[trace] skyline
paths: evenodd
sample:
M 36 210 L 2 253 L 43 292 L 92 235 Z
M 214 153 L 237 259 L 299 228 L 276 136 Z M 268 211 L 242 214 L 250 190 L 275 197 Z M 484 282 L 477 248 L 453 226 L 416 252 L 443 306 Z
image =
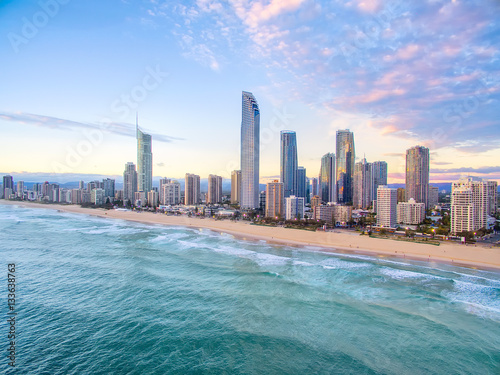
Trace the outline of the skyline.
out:
M 322 155 L 335 152 L 335 132 L 349 128 L 356 136 L 356 163 L 366 156 L 367 162 L 388 161 L 388 183 L 404 183 L 405 150 L 420 144 L 430 148 L 431 182 L 451 182 L 465 174 L 500 181 L 500 156 L 498 40 L 500 7 L 497 2 L 443 1 L 408 4 L 398 1 L 353 1 L 345 5 L 300 0 L 245 3 L 234 0 L 223 5 L 216 1 L 200 0 L 187 6 L 179 2 L 111 1 L 107 4 L 67 2 L 48 9 L 35 2 L 28 4 L 3 3 L 0 7 L 0 44 L 4 52 L 4 70 L 0 73 L 5 89 L 1 93 L 0 123 L 6 143 L 0 150 L 0 173 L 17 175 L 21 171 L 51 173 L 60 172 L 120 176 L 126 163 L 135 160 L 135 111 L 141 115 L 141 129 L 152 135 L 154 154 L 153 175 L 180 178 L 187 172 L 205 177 L 212 173 L 229 180 L 231 171 L 239 168 L 239 137 L 240 125 L 239 96 L 242 90 L 250 91 L 258 98 L 261 116 L 261 184 L 279 177 L 279 136 L 281 129 L 297 132 L 298 165 L 306 167 L 308 177 L 318 177 Z M 67 163 L 68 147 L 74 149 L 88 141 L 91 149 L 73 164 Z M 34 24 L 33 36 L 27 33 L 26 23 Z

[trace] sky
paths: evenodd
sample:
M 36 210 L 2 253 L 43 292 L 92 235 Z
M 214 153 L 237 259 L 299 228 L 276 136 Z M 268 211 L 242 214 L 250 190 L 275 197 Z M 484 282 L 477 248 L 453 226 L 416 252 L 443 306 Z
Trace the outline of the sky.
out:
M 370 0 L 332 1 L 302 0 L 199 0 L 195 1 L 129 0 L 61 0 L 21 1 L 5 0 L 0 2 L 0 126 L 1 132 L 0 173 L 10 173 L 19 178 L 38 175 L 52 176 L 51 181 L 89 179 L 84 175 L 97 174 L 121 177 L 126 162 L 136 162 L 135 122 L 137 113 L 140 128 L 153 135 L 153 175 L 180 179 L 186 173 L 197 173 L 203 178 L 215 173 L 226 178 L 240 165 L 241 91 L 252 91 L 261 109 L 261 147 L 260 172 L 262 184 L 279 175 L 279 131 L 294 130 L 297 134 L 299 164 L 307 169 L 307 177 L 318 177 L 321 155 L 335 151 L 335 132 L 346 128 L 354 132 L 356 160 L 388 161 L 390 183 L 404 182 L 406 149 L 419 144 L 430 148 L 431 157 L 431 182 L 447 182 L 469 175 L 500 181 L 500 2 L 495 0 L 444 0 L 394 1 Z

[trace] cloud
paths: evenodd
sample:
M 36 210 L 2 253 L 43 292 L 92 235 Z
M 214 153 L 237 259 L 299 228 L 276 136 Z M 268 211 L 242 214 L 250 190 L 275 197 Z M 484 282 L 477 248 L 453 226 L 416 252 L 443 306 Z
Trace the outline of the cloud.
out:
M 135 125 L 115 122 L 89 123 L 85 123 L 71 120 L 48 116 L 26 113 L 20 112 L 16 113 L 0 112 L 0 119 L 11 122 L 15 122 L 27 125 L 43 127 L 55 130 L 74 131 L 77 129 L 90 130 L 97 130 L 128 137 L 136 138 L 136 130 Z M 165 135 L 144 131 L 151 135 L 154 141 L 170 143 L 175 141 L 184 140 L 183 138 L 172 137 Z
M 332 115 L 339 112 L 361 116 L 372 115 L 372 123 L 382 136 L 393 135 L 437 149 L 452 146 L 463 152 L 484 152 L 497 148 L 500 141 L 499 113 L 500 89 L 500 47 L 494 41 L 499 30 L 500 8 L 491 0 L 478 7 L 473 2 L 453 1 L 405 2 L 401 1 L 355 0 L 344 2 L 301 0 L 259 0 L 252 2 L 241 0 L 199 0 L 193 4 L 161 2 L 174 16 L 177 27 L 174 32 L 187 57 L 214 70 L 222 70 L 230 64 L 243 62 L 264 68 L 270 83 L 265 94 L 274 97 L 286 97 L 304 102 L 308 107 L 329 111 Z
M 470 167 L 451 168 L 437 169 L 431 169 L 429 173 L 436 174 L 459 173 L 463 173 L 484 174 L 500 174 L 500 166 L 485 166 L 483 167 L 474 168 Z

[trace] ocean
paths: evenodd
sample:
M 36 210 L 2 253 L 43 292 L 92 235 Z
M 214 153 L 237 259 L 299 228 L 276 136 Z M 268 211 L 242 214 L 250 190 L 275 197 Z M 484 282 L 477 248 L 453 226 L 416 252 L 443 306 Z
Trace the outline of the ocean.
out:
M 0 249 L 2 270 L 0 340 L 3 349 L 0 361 L 0 372 L 10 374 L 443 374 L 500 374 L 500 273 L 442 264 L 357 255 L 323 253 L 320 248 L 279 246 L 261 241 L 247 241 L 208 230 L 143 224 L 40 209 L 0 205 Z M 15 368 L 10 367 L 8 357 L 7 284 L 8 264 L 15 264 Z

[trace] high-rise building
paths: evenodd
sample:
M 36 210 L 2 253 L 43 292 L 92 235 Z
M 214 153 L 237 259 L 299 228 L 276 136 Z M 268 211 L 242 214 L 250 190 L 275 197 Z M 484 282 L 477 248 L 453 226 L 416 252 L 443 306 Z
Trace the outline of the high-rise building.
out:
M 169 179 L 165 179 L 162 185 L 162 197 L 160 201 L 161 205 L 176 205 L 180 204 L 181 200 L 181 186 L 179 182 L 174 180 Z
M 490 215 L 494 215 L 497 211 L 497 195 L 498 185 L 497 181 L 491 181 L 483 180 L 487 185 L 487 213 Z
M 354 135 L 348 130 L 338 130 L 336 134 L 336 178 L 337 202 L 342 203 L 349 203 L 353 201 L 353 181 L 355 158 Z
M 280 180 L 284 186 L 284 194 L 285 198 L 291 195 L 297 195 L 298 185 L 298 165 L 297 148 L 296 133 L 293 131 L 285 130 L 280 132 L 281 143 L 280 144 Z
M 319 186 L 319 194 L 323 202 L 335 202 L 336 200 L 335 170 L 335 154 L 331 153 L 326 153 L 321 159 L 320 179 Z
M 115 180 L 113 179 L 107 178 L 102 181 L 105 197 L 114 197 L 115 195 Z
M 82 193 L 83 189 L 72 189 L 71 196 L 71 203 L 74 204 L 81 204 L 82 202 Z
M 371 170 L 373 184 L 372 185 L 372 200 L 376 198 L 377 190 L 378 186 L 387 185 L 388 169 L 387 162 L 383 161 L 376 161 L 371 164 L 372 168 L 372 172 Z
M 301 219 L 304 217 L 304 201 L 305 201 L 304 197 L 297 197 L 293 195 L 285 198 L 285 216 L 286 220 Z
M 429 193 L 428 197 L 429 209 L 433 209 L 439 202 L 439 188 L 436 186 L 429 186 Z
M 266 185 L 266 204 L 265 217 L 284 217 L 284 187 L 282 182 L 278 182 L 278 180 L 274 180 L 274 181 Z
M 105 199 L 105 193 L 104 189 L 98 188 L 93 188 L 91 192 L 91 203 L 95 204 L 96 205 L 103 205 L 105 202 L 104 197 Z
M 379 186 L 377 190 L 377 225 L 385 227 L 395 228 L 397 223 L 397 190 L 393 188 L 389 188 L 386 186 Z
M 266 191 L 261 191 L 259 194 L 259 208 L 262 213 L 265 213 L 266 203 Z
M 319 195 L 318 182 L 318 178 L 312 178 L 311 181 L 311 196 L 314 196 Z
M 397 188 L 397 199 L 398 203 L 401 202 L 406 202 L 406 193 L 404 188 Z
M 241 185 L 241 170 L 233 170 L 231 174 L 231 204 L 236 204 L 240 203 Z
M 487 227 L 487 219 L 489 207 L 489 199 L 488 194 L 489 190 L 488 181 L 483 180 L 471 177 L 463 178 L 456 182 L 452 183 L 451 206 L 451 233 L 456 234 L 463 231 L 474 231 Z
M 6 175 L 4 176 L 3 177 L 3 184 L 4 198 L 7 199 L 9 198 L 10 192 L 14 190 L 14 186 L 13 177 L 10 175 Z M 5 191 L 6 189 L 10 189 L 9 194 L 6 194 Z
M 133 204 L 135 198 L 135 194 L 137 191 L 137 173 L 135 163 L 129 162 L 125 165 L 125 169 L 123 177 L 124 181 L 123 186 L 123 203 L 125 206 L 129 200 Z
M 200 203 L 200 176 L 198 175 L 186 173 L 185 178 L 185 205 L 195 205 Z
M 152 178 L 153 174 L 152 169 L 152 139 L 151 135 L 144 133 L 139 129 L 137 120 L 136 119 L 137 142 L 137 191 L 149 192 L 152 188 Z
M 148 206 L 150 207 L 154 207 L 154 208 L 158 207 L 159 197 L 159 192 L 154 190 L 150 190 L 147 194 L 147 198 Z
M 251 92 L 242 91 L 242 113 L 241 136 L 241 197 L 240 208 L 254 209 L 259 207 L 259 168 L 260 146 L 260 113 L 257 101 Z
M 84 189 L 85 184 L 84 181 L 79 181 L 79 189 Z
M 17 184 L 17 188 L 16 195 L 17 197 L 22 199 L 24 195 L 24 181 L 18 181 Z
M 208 186 L 207 203 L 214 204 L 223 202 L 222 201 L 222 178 L 223 177 L 210 174 L 208 177 Z
M 299 166 L 297 172 L 297 191 L 296 196 L 305 198 L 305 202 L 306 204 L 309 200 L 308 198 L 307 200 L 308 186 L 308 180 L 306 174 L 306 169 L 303 167 Z
M 317 195 L 316 195 L 311 198 L 311 208 L 317 206 L 321 205 L 322 201 L 322 199 Z
M 354 178 L 353 189 L 353 205 L 358 208 L 367 209 L 371 205 L 372 201 L 372 190 L 373 186 L 372 173 L 372 165 L 366 161 L 365 157 L 362 161 L 355 164 Z
M 412 225 L 416 225 L 422 223 L 425 218 L 425 203 L 418 203 L 412 198 L 407 202 L 401 202 L 397 204 L 397 223 Z
M 164 198 L 163 193 L 164 195 L 164 190 L 163 186 L 171 180 L 165 177 L 164 178 L 160 178 L 159 183 L 159 198 L 160 204 L 164 204 Z
M 428 199 L 429 187 L 429 149 L 422 146 L 416 146 L 407 150 L 406 155 L 406 182 L 405 186 L 406 196 L 406 201 L 412 198 L 419 203 L 424 203 L 427 210 L 429 203 Z

